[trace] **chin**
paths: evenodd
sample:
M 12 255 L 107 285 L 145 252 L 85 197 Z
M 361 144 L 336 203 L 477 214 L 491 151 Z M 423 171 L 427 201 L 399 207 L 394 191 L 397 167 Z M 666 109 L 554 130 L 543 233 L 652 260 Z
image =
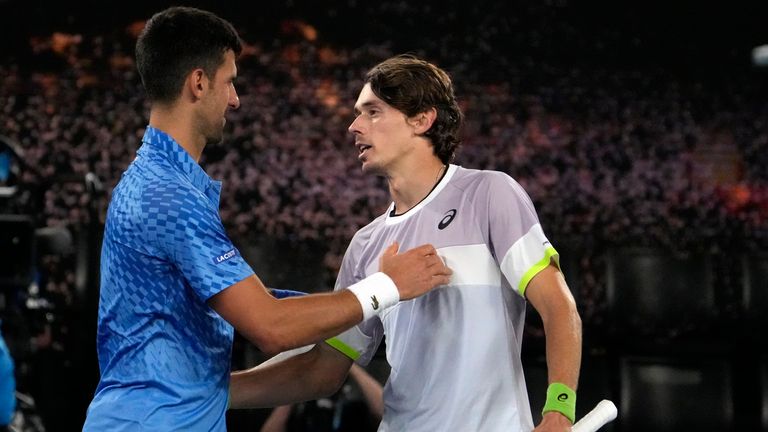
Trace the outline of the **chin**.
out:
M 206 143 L 207 145 L 216 144 L 223 142 L 223 132 L 219 132 L 218 134 L 207 135 L 206 138 Z
M 363 173 L 367 174 L 371 174 L 378 175 L 383 173 L 383 169 L 379 166 L 370 162 L 364 162 L 362 165 L 361 169 Z

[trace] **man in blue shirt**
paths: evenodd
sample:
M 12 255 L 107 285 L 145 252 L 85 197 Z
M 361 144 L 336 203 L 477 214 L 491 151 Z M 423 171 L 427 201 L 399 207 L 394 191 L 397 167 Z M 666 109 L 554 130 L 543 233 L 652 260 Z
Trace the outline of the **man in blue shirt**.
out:
M 398 254 L 396 243 L 381 256 L 380 272 L 342 291 L 326 294 L 277 299 L 270 295 L 226 235 L 218 211 L 221 183 L 210 179 L 197 162 L 206 144 L 221 141 L 227 110 L 239 108 L 239 100 L 233 82 L 237 74 L 236 59 L 242 44 L 232 25 L 211 13 L 192 8 L 174 7 L 157 14 L 149 20 L 136 45 L 137 66 L 151 104 L 150 122 L 136 157 L 113 192 L 107 216 L 101 262 L 101 285 L 97 341 L 101 377 L 84 426 L 85 431 L 225 431 L 225 413 L 228 401 L 230 357 L 234 328 L 267 353 L 275 353 L 327 339 L 403 300 L 418 296 L 448 281 L 450 273 L 429 244 Z
M 14 365 L 13 360 L 1 334 L 0 337 L 0 431 L 4 431 L 11 422 L 15 411 L 16 402 L 15 397 L 15 388 Z M 0 320 L 0 325 L 3 323 Z

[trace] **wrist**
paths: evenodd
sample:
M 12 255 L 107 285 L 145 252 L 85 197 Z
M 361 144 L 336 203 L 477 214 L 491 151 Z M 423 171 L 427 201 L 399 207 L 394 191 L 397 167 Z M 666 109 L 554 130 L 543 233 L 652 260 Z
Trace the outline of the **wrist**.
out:
M 361 306 L 363 313 L 363 321 L 379 314 L 385 309 L 398 303 L 400 299 L 399 291 L 391 278 L 382 272 L 377 272 L 358 282 L 347 289 L 355 295 Z
M 556 412 L 561 414 L 567 418 L 571 423 L 575 423 L 575 417 L 576 395 L 575 391 L 563 383 L 554 382 L 549 385 L 547 390 L 546 401 L 542 413 L 543 415 L 549 412 Z

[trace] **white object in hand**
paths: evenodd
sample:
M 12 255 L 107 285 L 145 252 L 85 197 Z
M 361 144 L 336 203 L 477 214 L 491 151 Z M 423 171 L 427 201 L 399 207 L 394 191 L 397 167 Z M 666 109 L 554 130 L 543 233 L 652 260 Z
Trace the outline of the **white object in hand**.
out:
M 613 402 L 609 400 L 602 400 L 594 408 L 574 425 L 571 430 L 573 432 L 594 432 L 617 417 L 617 409 Z

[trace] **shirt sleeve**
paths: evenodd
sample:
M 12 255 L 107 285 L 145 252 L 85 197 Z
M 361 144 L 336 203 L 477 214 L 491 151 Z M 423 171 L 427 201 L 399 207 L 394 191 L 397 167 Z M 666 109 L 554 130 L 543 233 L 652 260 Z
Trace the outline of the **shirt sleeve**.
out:
M 493 173 L 489 178 L 487 192 L 487 204 L 490 244 L 495 258 L 502 272 L 510 284 L 521 296 L 525 296 L 525 289 L 532 278 L 552 262 L 559 267 L 559 255 L 547 238 L 542 228 L 530 197 L 515 180 L 503 173 Z
M 191 187 L 175 184 L 151 186 L 143 196 L 143 210 L 148 238 L 155 243 L 161 252 L 180 272 L 199 297 L 205 301 L 219 292 L 253 274 L 253 270 L 244 260 L 226 234 L 217 209 L 202 193 Z
M 1 335 L 0 336 L 0 425 L 6 425 L 11 423 L 15 409 L 15 390 L 14 367 L 13 360 L 7 347 Z
M 362 322 L 339 335 L 325 342 L 360 365 L 365 366 L 371 361 L 383 337 L 383 325 L 377 316 Z M 345 254 L 335 286 L 335 291 L 345 289 L 364 278 L 366 276 L 357 272 L 357 250 L 361 240 L 357 234 L 353 239 Z

